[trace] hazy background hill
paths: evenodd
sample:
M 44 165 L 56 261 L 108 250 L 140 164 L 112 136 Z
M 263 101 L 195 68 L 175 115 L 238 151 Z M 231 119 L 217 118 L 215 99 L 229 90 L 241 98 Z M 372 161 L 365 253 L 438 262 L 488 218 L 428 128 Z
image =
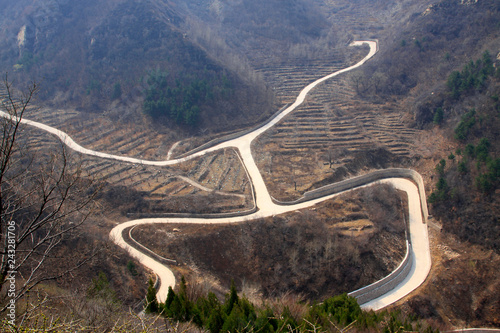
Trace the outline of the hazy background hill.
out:
M 249 63 L 251 49 L 253 54 L 282 57 L 283 51 L 298 43 L 306 43 L 328 33 L 327 21 L 314 4 L 303 1 L 243 1 L 224 3 L 217 1 L 196 2 L 186 1 L 134 1 L 130 0 L 77 2 L 60 0 L 34 1 L 1 1 L 2 17 L 0 24 L 0 65 L 17 83 L 34 79 L 42 83 L 41 98 L 49 105 L 99 113 L 110 111 L 121 118 L 134 118 L 141 110 L 145 92 L 151 85 L 148 79 L 152 72 L 165 76 L 165 84 L 184 95 L 168 102 L 180 109 L 175 116 L 154 115 L 165 126 L 192 133 L 226 130 L 252 124 L 275 109 L 273 93 Z M 194 120 L 189 117 L 193 113 L 197 114 Z M 208 87 L 198 88 L 200 83 Z
M 41 98 L 49 105 L 97 113 L 106 112 L 122 119 L 136 119 L 141 113 L 147 88 L 151 88 L 150 73 L 162 74 L 166 80 L 163 84 L 171 88 L 172 93 L 156 94 L 155 103 L 165 96 L 166 103 L 160 104 L 172 114 L 165 116 L 163 112 L 150 111 L 162 125 L 192 134 L 222 131 L 256 123 L 275 111 L 276 101 L 273 92 L 256 69 L 285 62 L 298 63 L 320 58 L 332 57 L 334 48 L 343 47 L 354 37 L 374 37 L 406 17 L 416 5 L 409 1 L 356 1 L 347 3 L 318 0 L 271 1 L 257 0 L 228 1 L 144 1 L 120 0 L 75 2 L 62 0 L 16 1 L 1 0 L 2 15 L 0 23 L 0 67 L 18 82 L 36 80 L 42 83 Z M 170 111 L 175 103 L 176 111 Z
M 101 112 L 110 109 L 124 114 L 119 116 L 134 116 L 134 112 L 141 112 L 140 108 L 150 73 L 158 72 L 165 76 L 168 86 L 179 89 L 186 95 L 188 89 L 202 82 L 211 88 L 209 99 L 192 97 L 188 102 L 199 108 L 199 121 L 192 123 L 181 121 L 161 119 L 169 128 L 179 125 L 192 131 L 201 127 L 213 130 L 228 129 L 229 125 L 254 123 L 263 113 L 270 112 L 273 102 L 273 96 L 258 77 L 248 78 L 248 72 L 227 68 L 222 61 L 215 59 L 180 28 L 187 17 L 172 2 L 99 1 L 73 2 L 69 1 L 2 1 L 3 16 L 1 32 L 2 47 L 1 66 L 19 81 L 34 79 L 42 83 L 41 99 L 54 106 L 73 107 L 86 112 Z M 176 103 L 182 104 L 186 98 Z

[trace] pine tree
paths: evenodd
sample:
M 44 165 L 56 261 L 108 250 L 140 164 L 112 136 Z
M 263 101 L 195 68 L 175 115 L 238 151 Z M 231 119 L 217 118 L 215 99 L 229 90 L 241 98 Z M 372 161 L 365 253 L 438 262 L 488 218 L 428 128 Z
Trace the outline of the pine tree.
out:
M 145 312 L 148 313 L 154 313 L 158 312 L 158 303 L 156 298 L 156 294 L 157 292 L 154 286 L 152 279 L 149 279 L 149 284 L 146 297 L 146 303 Z
M 233 308 L 235 304 L 238 304 L 239 299 L 237 293 L 237 292 L 234 281 L 233 279 L 231 282 L 230 292 L 229 296 L 226 301 L 225 306 L 225 311 L 227 315 L 230 315 Z

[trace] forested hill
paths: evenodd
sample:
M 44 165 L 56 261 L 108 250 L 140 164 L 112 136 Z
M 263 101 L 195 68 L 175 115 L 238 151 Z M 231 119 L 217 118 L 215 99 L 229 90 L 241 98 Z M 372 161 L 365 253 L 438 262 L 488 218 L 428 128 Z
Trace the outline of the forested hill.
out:
M 33 80 L 41 82 L 41 98 L 50 105 L 76 108 L 86 112 L 100 112 L 111 109 L 123 110 L 127 113 L 133 113 L 146 97 L 146 92 L 150 90 L 151 77 L 161 72 L 165 79 L 163 90 L 157 97 L 168 96 L 167 87 L 177 94 L 176 100 L 167 101 L 159 99 L 152 101 L 157 104 L 149 114 L 169 127 L 176 126 L 191 131 L 202 128 L 216 131 L 254 123 L 273 108 L 273 96 L 260 79 L 249 70 L 237 72 L 207 53 L 200 45 L 193 41 L 181 27 L 185 24 L 186 16 L 175 3 L 168 1 L 149 1 L 139 2 L 130 0 L 104 1 L 91 0 L 87 1 L 44 0 L 34 2 L 1 0 L 0 7 L 3 14 L 0 23 L 0 68 L 18 83 Z M 175 106 L 175 110 L 165 108 L 158 113 L 158 108 L 167 104 Z M 145 111 L 151 110 L 150 102 Z
M 267 87 L 261 73 L 255 68 L 272 67 L 288 61 L 293 65 L 307 63 L 314 59 L 331 59 L 335 48 L 342 48 L 354 38 L 380 37 L 383 30 L 406 19 L 412 13 L 420 11 L 423 3 L 407 0 L 402 1 L 366 0 L 351 1 L 297 0 L 290 1 L 262 0 L 223 1 L 217 0 L 190 1 L 178 0 L 99 0 L 78 1 L 60 0 L 18 1 L 0 0 L 0 68 L 18 83 L 35 80 L 41 83 L 41 99 L 51 106 L 77 109 L 86 112 L 106 113 L 124 119 L 135 119 L 145 111 L 155 122 L 191 135 L 222 131 L 254 124 L 268 117 L 276 108 L 272 87 Z M 156 79 L 159 74 L 162 78 L 161 86 Z
M 500 72 L 499 43 L 500 2 L 493 0 L 471 2 L 444 0 L 432 5 L 397 35 L 392 43 L 381 50 L 379 58 L 364 68 L 358 87 L 358 94 L 364 98 L 381 102 L 395 97 L 400 105 L 407 105 L 412 118 L 408 125 L 439 133 L 449 141 L 437 144 L 447 148 L 435 155 L 438 163 L 431 165 L 435 179 L 431 185 L 432 193 L 429 198 L 432 214 L 442 221 L 444 230 L 458 235 L 461 239 L 484 245 L 495 250 L 500 251 L 498 216 L 499 207 L 498 197 L 495 193 L 500 185 L 500 164 L 499 155 L 500 139 L 498 128 L 500 106 L 498 101 Z

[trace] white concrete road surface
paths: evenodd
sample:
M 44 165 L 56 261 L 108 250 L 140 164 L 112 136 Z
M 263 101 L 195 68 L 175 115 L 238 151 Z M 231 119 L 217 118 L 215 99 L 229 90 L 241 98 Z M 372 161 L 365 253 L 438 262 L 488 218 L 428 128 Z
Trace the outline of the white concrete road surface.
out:
M 351 44 L 353 47 L 368 43 L 370 50 L 366 57 L 356 64 L 323 77 L 305 87 L 301 92 L 294 103 L 262 126 L 252 132 L 222 143 L 185 157 L 170 160 L 171 152 L 165 161 L 151 161 L 94 151 L 83 147 L 78 144 L 67 134 L 57 129 L 38 122 L 22 119 L 22 123 L 41 129 L 55 135 L 70 148 L 80 153 L 107 159 L 111 159 L 136 164 L 161 166 L 172 165 L 227 147 L 234 147 L 238 149 L 255 190 L 257 211 L 253 214 L 227 218 L 158 218 L 133 220 L 118 225 L 110 232 L 110 237 L 114 242 L 127 251 L 142 264 L 150 269 L 160 277 L 160 286 L 157 297 L 160 302 L 165 301 L 169 286 L 175 286 L 175 277 L 171 270 L 166 266 L 134 248 L 125 241 L 122 234 L 125 229 L 141 224 L 164 223 L 237 223 L 280 214 L 309 207 L 340 194 L 331 195 L 294 205 L 278 205 L 273 202 L 258 168 L 252 155 L 251 147 L 252 141 L 277 123 L 301 104 L 309 92 L 319 84 L 331 78 L 361 66 L 375 54 L 378 46 L 376 41 L 358 41 Z M 427 225 L 423 223 L 418 188 L 409 180 L 397 178 L 383 180 L 408 193 L 410 209 L 409 213 L 410 219 L 411 250 L 414 254 L 411 271 L 408 277 L 398 286 L 386 294 L 362 306 L 376 311 L 402 298 L 415 289 L 424 282 L 429 272 L 431 263 L 427 230 Z M 8 114 L 1 112 L 0 116 L 10 118 Z

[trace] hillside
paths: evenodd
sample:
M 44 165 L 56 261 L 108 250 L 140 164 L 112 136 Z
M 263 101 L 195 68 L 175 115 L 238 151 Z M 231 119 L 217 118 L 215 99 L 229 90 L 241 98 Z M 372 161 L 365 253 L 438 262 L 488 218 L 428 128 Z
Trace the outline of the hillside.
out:
M 0 0 L 0 65 L 19 88 L 32 79 L 40 81 L 40 96 L 26 117 L 63 130 L 85 148 L 116 155 L 157 161 L 173 159 L 210 140 L 260 123 L 294 101 L 299 91 L 314 80 L 358 62 L 367 54 L 367 46 L 347 47 L 355 39 L 378 39 L 380 51 L 362 67 L 322 83 L 310 93 L 303 104 L 252 143 L 252 155 L 271 196 L 282 201 L 293 200 L 321 186 L 389 167 L 411 168 L 423 175 L 431 216 L 428 225 L 433 266 L 424 285 L 388 309 L 393 312 L 363 322 L 354 330 L 417 330 L 474 327 L 500 327 L 500 303 L 494 296 L 500 292 L 499 166 L 500 8 L 499 1 L 333 0 L 239 0 L 235 1 L 119 0 L 72 2 L 67 0 L 17 1 Z M 234 225 L 144 225 L 124 232 L 163 257 L 174 258 L 177 281 L 184 275 L 188 281 L 178 285 L 174 292 L 198 307 L 208 299 L 218 310 L 230 303 L 231 280 L 254 304 L 240 303 L 258 314 L 277 313 L 285 326 L 289 317 L 307 326 L 310 304 L 373 282 L 393 270 L 404 255 L 403 215 L 404 200 L 388 189 L 379 187 L 349 194 L 307 210 Z M 169 166 L 133 163 L 74 153 L 71 159 L 91 184 L 83 197 L 96 190 L 95 205 L 77 233 L 57 244 L 53 264 L 56 273 L 90 255 L 90 261 L 67 276 L 37 286 L 36 293 L 48 295 L 49 315 L 101 331 L 131 330 L 151 319 L 151 330 L 202 330 L 187 314 L 172 322 L 151 316 L 136 318 L 153 275 L 109 241 L 108 234 L 116 225 L 134 219 L 214 213 L 236 215 L 256 210 L 255 190 L 238 148 L 230 147 Z M 58 159 L 58 141 L 45 133 L 25 127 L 18 146 L 30 150 L 20 165 L 33 158 L 35 167 Z M 326 326 L 349 324 L 340 320 Z M 216 303 L 209 292 L 214 292 L 220 299 Z M 411 324 L 417 316 L 425 323 Z M 76 254 L 62 261 L 68 251 Z
M 497 27 L 500 16 L 500 4 L 493 1 L 482 1 L 469 6 L 453 1 L 444 1 L 428 8 L 421 17 L 415 20 L 410 28 L 403 30 L 392 45 L 382 52 L 381 58 L 363 69 L 363 84 L 359 86 L 358 95 L 364 99 L 377 102 L 394 99 L 403 105 L 408 105 L 406 117 L 408 126 L 421 129 L 430 135 L 435 135 L 445 140 L 434 147 L 420 140 L 415 142 L 416 147 L 425 148 L 428 152 L 422 157 L 433 160 L 414 164 L 424 169 L 430 167 L 431 177 L 440 177 L 445 173 L 450 186 L 451 202 L 434 201 L 433 206 L 436 214 L 444 223 L 445 230 L 459 234 L 464 239 L 479 243 L 486 241 L 484 245 L 497 251 L 499 247 L 495 242 L 498 232 L 496 227 L 498 198 L 494 193 L 499 183 L 494 176 L 488 184 L 481 183 L 481 175 L 493 170 L 493 165 L 499 154 L 498 115 L 498 95 L 499 91 L 498 70 L 500 64 L 497 58 L 500 37 Z M 462 219 L 460 228 L 449 225 L 458 218 Z M 445 163 L 441 170 L 438 165 L 442 158 Z M 474 148 L 481 155 L 477 157 Z
M 438 316 L 459 325 L 477 326 L 485 322 L 489 325 L 498 326 L 498 301 L 489 297 L 500 292 L 499 281 L 495 274 L 500 268 L 498 261 L 500 232 L 498 221 L 500 204 L 498 193 L 498 163 L 500 143 L 498 97 L 499 91 L 499 43 L 498 22 L 500 18 L 500 3 L 493 1 L 481 1 L 463 4 L 456 1 L 442 1 L 431 6 L 408 27 L 401 31 L 381 54 L 380 58 L 364 68 L 359 77 L 358 97 L 376 104 L 394 99 L 404 110 L 400 112 L 408 127 L 419 129 L 424 134 L 414 142 L 414 147 L 422 156 L 412 165 L 427 178 L 430 207 L 435 219 L 434 230 L 434 259 L 435 270 L 429 282 L 408 305 L 414 311 L 427 318 Z M 453 285 L 449 285 L 450 280 L 455 281 Z
M 388 186 L 380 186 L 357 191 L 353 194 L 347 194 L 316 207 L 281 217 L 269 218 L 236 225 L 215 226 L 207 225 L 175 225 L 145 226 L 134 229 L 133 235 L 139 242 L 148 244 L 157 253 L 167 258 L 175 259 L 178 267 L 173 266 L 179 276 L 183 274 L 191 281 L 206 285 L 217 291 L 225 289 L 233 281 L 255 295 L 246 295 L 254 298 L 272 299 L 289 293 L 299 295 L 309 300 L 322 300 L 327 295 L 336 295 L 354 290 L 378 280 L 392 271 L 403 258 L 405 243 L 404 226 L 399 222 L 404 219 L 401 202 L 407 198 Z
M 76 109 L 85 113 L 97 113 L 129 122 L 143 122 L 141 109 L 157 124 L 162 124 L 182 137 L 231 130 L 254 124 L 265 119 L 284 101 L 275 97 L 275 84 L 266 77 L 266 69 L 287 63 L 293 66 L 306 61 L 345 61 L 345 57 L 334 49 L 341 48 L 356 35 L 366 37 L 367 31 L 386 31 L 406 16 L 395 8 L 414 9 L 418 6 L 407 0 L 401 5 L 363 2 L 344 5 L 318 1 L 261 1 L 222 2 L 218 1 L 147 1 L 138 3 L 130 0 L 108 1 L 88 1 L 84 4 L 60 0 L 34 1 L 0 1 L 4 15 L 0 27 L 0 65 L 19 84 L 33 79 L 44 83 L 40 95 L 46 105 L 63 109 Z M 155 94 L 147 94 L 158 82 L 152 79 L 156 73 L 165 77 L 163 85 Z M 343 30 L 354 16 L 365 22 L 351 29 L 349 33 Z
M 249 72 L 238 72 L 225 66 L 223 61 L 214 58 L 187 36 L 180 26 L 187 18 L 171 3 L 167 2 L 101 1 L 77 2 L 55 1 L 25 2 L 4 1 L 0 4 L 3 9 L 4 19 L 0 31 L 1 49 L 0 64 L 18 83 L 33 79 L 44 83 L 40 96 L 48 106 L 74 109 L 101 114 L 105 112 L 119 119 L 138 120 L 141 114 L 142 105 L 156 73 L 160 73 L 166 78 L 161 90 L 168 88 L 174 91 L 178 98 L 158 112 L 154 110 L 145 110 L 155 121 L 181 132 L 196 133 L 201 129 L 215 132 L 254 123 L 263 115 L 271 111 L 273 104 L 273 95 L 257 77 L 249 78 Z M 154 96 L 154 102 L 159 102 L 162 96 Z

